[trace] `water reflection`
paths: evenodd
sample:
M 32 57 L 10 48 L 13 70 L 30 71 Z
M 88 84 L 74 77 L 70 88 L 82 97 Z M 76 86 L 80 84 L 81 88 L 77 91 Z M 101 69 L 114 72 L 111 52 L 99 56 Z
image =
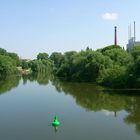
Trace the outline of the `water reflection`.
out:
M 0 82 L 0 94 L 7 93 L 5 92 L 9 91 L 14 88 L 18 86 L 19 84 L 19 80 L 20 82 L 21 77 L 16 75 L 12 75 L 5 78 L 6 79 L 1 79 Z
M 130 93 L 123 91 L 104 91 L 102 88 L 92 84 L 83 84 L 63 82 L 59 80 L 54 78 L 53 80 L 52 78 L 52 84 L 57 88 L 55 89 L 59 92 L 63 92 L 70 95 L 74 98 L 75 98 L 76 103 L 84 108 L 88 111 L 101 111 L 105 113 L 107 115 L 111 115 L 115 117 L 117 117 L 117 112 L 122 111 L 124 110 L 128 112 L 128 116 L 125 117 L 124 120 L 127 124 L 135 124 L 136 126 L 136 130 L 140 135 L 140 93 L 136 93 L 135 91 L 131 91 Z
M 38 81 L 36 82 L 40 85 L 47 85 L 49 82 L 49 73 L 42 73 L 44 74 L 40 73 L 33 73 L 35 74 L 25 75 L 22 76 L 24 86 L 27 82 L 28 81 L 33 82 L 34 81 Z
M 58 126 L 52 126 L 54 129 L 55 134 L 58 130 Z
M 124 120 L 126 123 L 131 124 L 136 124 L 136 132 L 140 134 L 140 97 L 131 97 L 130 99 L 126 101 L 127 103 L 127 105 L 125 109 L 129 112 L 129 114 Z
M 106 94 L 103 92 L 102 88 L 92 84 L 85 84 L 81 83 L 81 84 L 76 83 L 72 83 L 62 82 L 57 79 L 57 83 L 56 81 L 52 81 L 53 85 L 55 85 L 56 89 L 57 90 L 62 92 L 62 91 L 66 94 L 70 94 L 72 96 L 76 99 L 76 103 L 81 106 L 85 108 L 86 110 L 91 111 L 99 111 L 104 109 L 106 110 L 115 112 L 120 111 L 124 109 L 126 103 L 125 102 L 124 98 L 127 98 L 127 96 L 123 96 L 123 99 L 120 95 Z
M 140 97 L 138 92 L 137 95 L 134 91 L 129 94 L 122 92 L 108 91 L 104 91 L 103 88 L 92 84 L 76 83 L 71 83 L 63 82 L 58 79 L 54 78 L 54 76 L 47 74 L 43 74 L 39 73 L 37 74 L 25 76 L 22 77 L 24 85 L 28 81 L 32 82 L 36 80 L 39 85 L 46 85 L 49 83 L 49 79 L 55 87 L 58 92 L 63 93 L 67 95 L 71 95 L 75 100 L 77 105 L 81 106 L 82 107 L 88 111 L 92 111 L 96 112 L 99 111 L 104 113 L 108 116 L 118 117 L 118 112 L 124 110 L 128 112 L 128 115 L 124 117 L 124 122 L 129 125 L 130 124 L 135 124 L 137 133 L 140 134 Z M 10 76 L 5 79 L 0 81 L 0 94 L 5 93 L 13 88 L 17 87 L 21 78 L 17 76 Z M 54 131 L 57 132 L 58 128 L 54 128 Z

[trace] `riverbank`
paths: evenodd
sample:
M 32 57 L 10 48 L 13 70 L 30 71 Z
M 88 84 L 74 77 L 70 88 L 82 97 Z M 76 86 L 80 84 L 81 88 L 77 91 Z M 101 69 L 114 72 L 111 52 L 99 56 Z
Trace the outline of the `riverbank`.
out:
M 30 68 L 28 69 L 22 69 L 22 67 L 17 67 L 18 72 L 22 75 L 28 75 L 32 73 L 31 69 Z

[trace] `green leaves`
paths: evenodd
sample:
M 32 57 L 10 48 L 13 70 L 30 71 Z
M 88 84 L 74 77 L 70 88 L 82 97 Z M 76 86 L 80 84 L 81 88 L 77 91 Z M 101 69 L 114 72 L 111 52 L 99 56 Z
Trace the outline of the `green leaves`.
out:
M 16 66 L 13 60 L 8 56 L 0 55 L 0 77 L 4 77 L 8 75 L 9 74 L 15 73 L 16 71 Z
M 48 58 L 48 54 L 46 53 L 40 53 L 37 55 L 37 59 L 40 60 L 47 60 Z
M 139 57 L 137 56 L 140 56 L 140 46 L 136 46 L 136 48 L 135 46 L 131 53 L 135 60 Z
M 17 72 L 17 68 L 16 68 L 19 64 L 20 66 L 20 61 L 18 55 L 15 53 L 10 53 L 8 52 L 4 49 L 0 48 L 0 78 L 3 77 L 5 77 L 11 74 L 13 74 Z
M 91 49 L 87 49 L 84 51 L 77 52 L 73 51 L 64 53 L 63 55 L 60 53 L 53 53 L 50 58 L 54 61 L 55 71 L 55 72 L 58 77 L 62 77 L 68 81 L 89 82 L 95 82 L 102 85 L 111 87 L 115 88 L 116 87 L 134 87 L 138 85 L 140 77 L 137 75 L 140 75 L 139 71 L 140 67 L 139 65 L 140 63 L 139 58 L 135 63 L 134 60 L 133 56 L 136 52 L 136 54 L 140 53 L 138 47 L 137 49 L 133 54 L 133 55 L 130 54 L 124 50 L 119 46 L 116 46 L 112 45 L 96 51 L 94 51 Z M 137 57 L 138 59 L 138 54 Z
M 16 72 L 16 68 L 17 66 L 21 65 L 23 69 L 27 69 L 29 68 L 34 72 L 39 72 L 43 73 L 53 68 L 54 73 L 59 77 L 61 77 L 66 80 L 68 81 L 89 82 L 95 82 L 102 85 L 111 87 L 116 88 L 116 87 L 135 88 L 140 87 L 140 46 L 135 47 L 132 52 L 131 54 L 127 52 L 119 46 L 112 45 L 96 51 L 91 50 L 93 49 L 88 48 L 79 52 L 73 51 L 65 52 L 64 54 L 57 52 L 52 53 L 50 56 L 46 53 L 40 53 L 37 55 L 37 59 L 27 62 L 23 60 L 21 64 L 20 64 L 20 60 L 17 54 L 13 53 L 9 53 L 5 50 L 0 48 L 0 77 L 8 75 Z

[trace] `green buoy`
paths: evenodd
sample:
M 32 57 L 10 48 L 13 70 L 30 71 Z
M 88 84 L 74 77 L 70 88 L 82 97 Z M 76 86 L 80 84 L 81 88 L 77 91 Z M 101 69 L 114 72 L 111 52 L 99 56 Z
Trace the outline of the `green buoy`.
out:
M 58 122 L 58 117 L 56 116 L 54 116 L 54 119 L 52 123 L 52 126 L 59 126 L 60 124 L 59 120 Z

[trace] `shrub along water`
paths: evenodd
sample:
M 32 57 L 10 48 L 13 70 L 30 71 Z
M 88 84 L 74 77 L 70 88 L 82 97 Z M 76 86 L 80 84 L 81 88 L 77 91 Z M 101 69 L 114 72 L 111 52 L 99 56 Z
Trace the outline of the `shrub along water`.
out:
M 37 59 L 32 60 L 28 62 L 19 59 L 18 55 L 14 53 L 10 53 L 5 50 L 0 48 L 0 77 L 9 75 L 17 72 L 17 66 L 20 66 L 25 69 L 31 69 L 32 73 L 40 72 L 43 73 L 49 70 L 53 69 L 54 75 L 68 81 L 81 82 L 93 82 L 101 85 L 110 87 L 115 88 L 140 88 L 140 46 L 135 47 L 131 53 L 129 53 L 123 49 L 119 46 L 112 45 L 106 47 L 102 49 L 99 49 L 95 51 L 89 48 L 85 50 L 81 50 L 80 52 L 73 51 L 65 52 L 64 54 L 57 52 L 53 52 L 50 56 L 46 53 L 40 53 L 37 55 Z
M 85 82 L 94 82 L 101 85 L 116 88 L 140 88 L 140 70 L 139 72 L 140 66 L 140 46 L 137 47 L 130 53 L 127 52 L 119 46 L 112 45 L 96 51 L 92 51 L 94 50 L 88 48 L 84 51 L 77 52 L 73 51 L 67 52 L 63 54 L 55 52 L 50 57 L 54 64 L 54 71 L 56 75 L 56 76 L 61 77 L 66 80 L 68 81 Z

